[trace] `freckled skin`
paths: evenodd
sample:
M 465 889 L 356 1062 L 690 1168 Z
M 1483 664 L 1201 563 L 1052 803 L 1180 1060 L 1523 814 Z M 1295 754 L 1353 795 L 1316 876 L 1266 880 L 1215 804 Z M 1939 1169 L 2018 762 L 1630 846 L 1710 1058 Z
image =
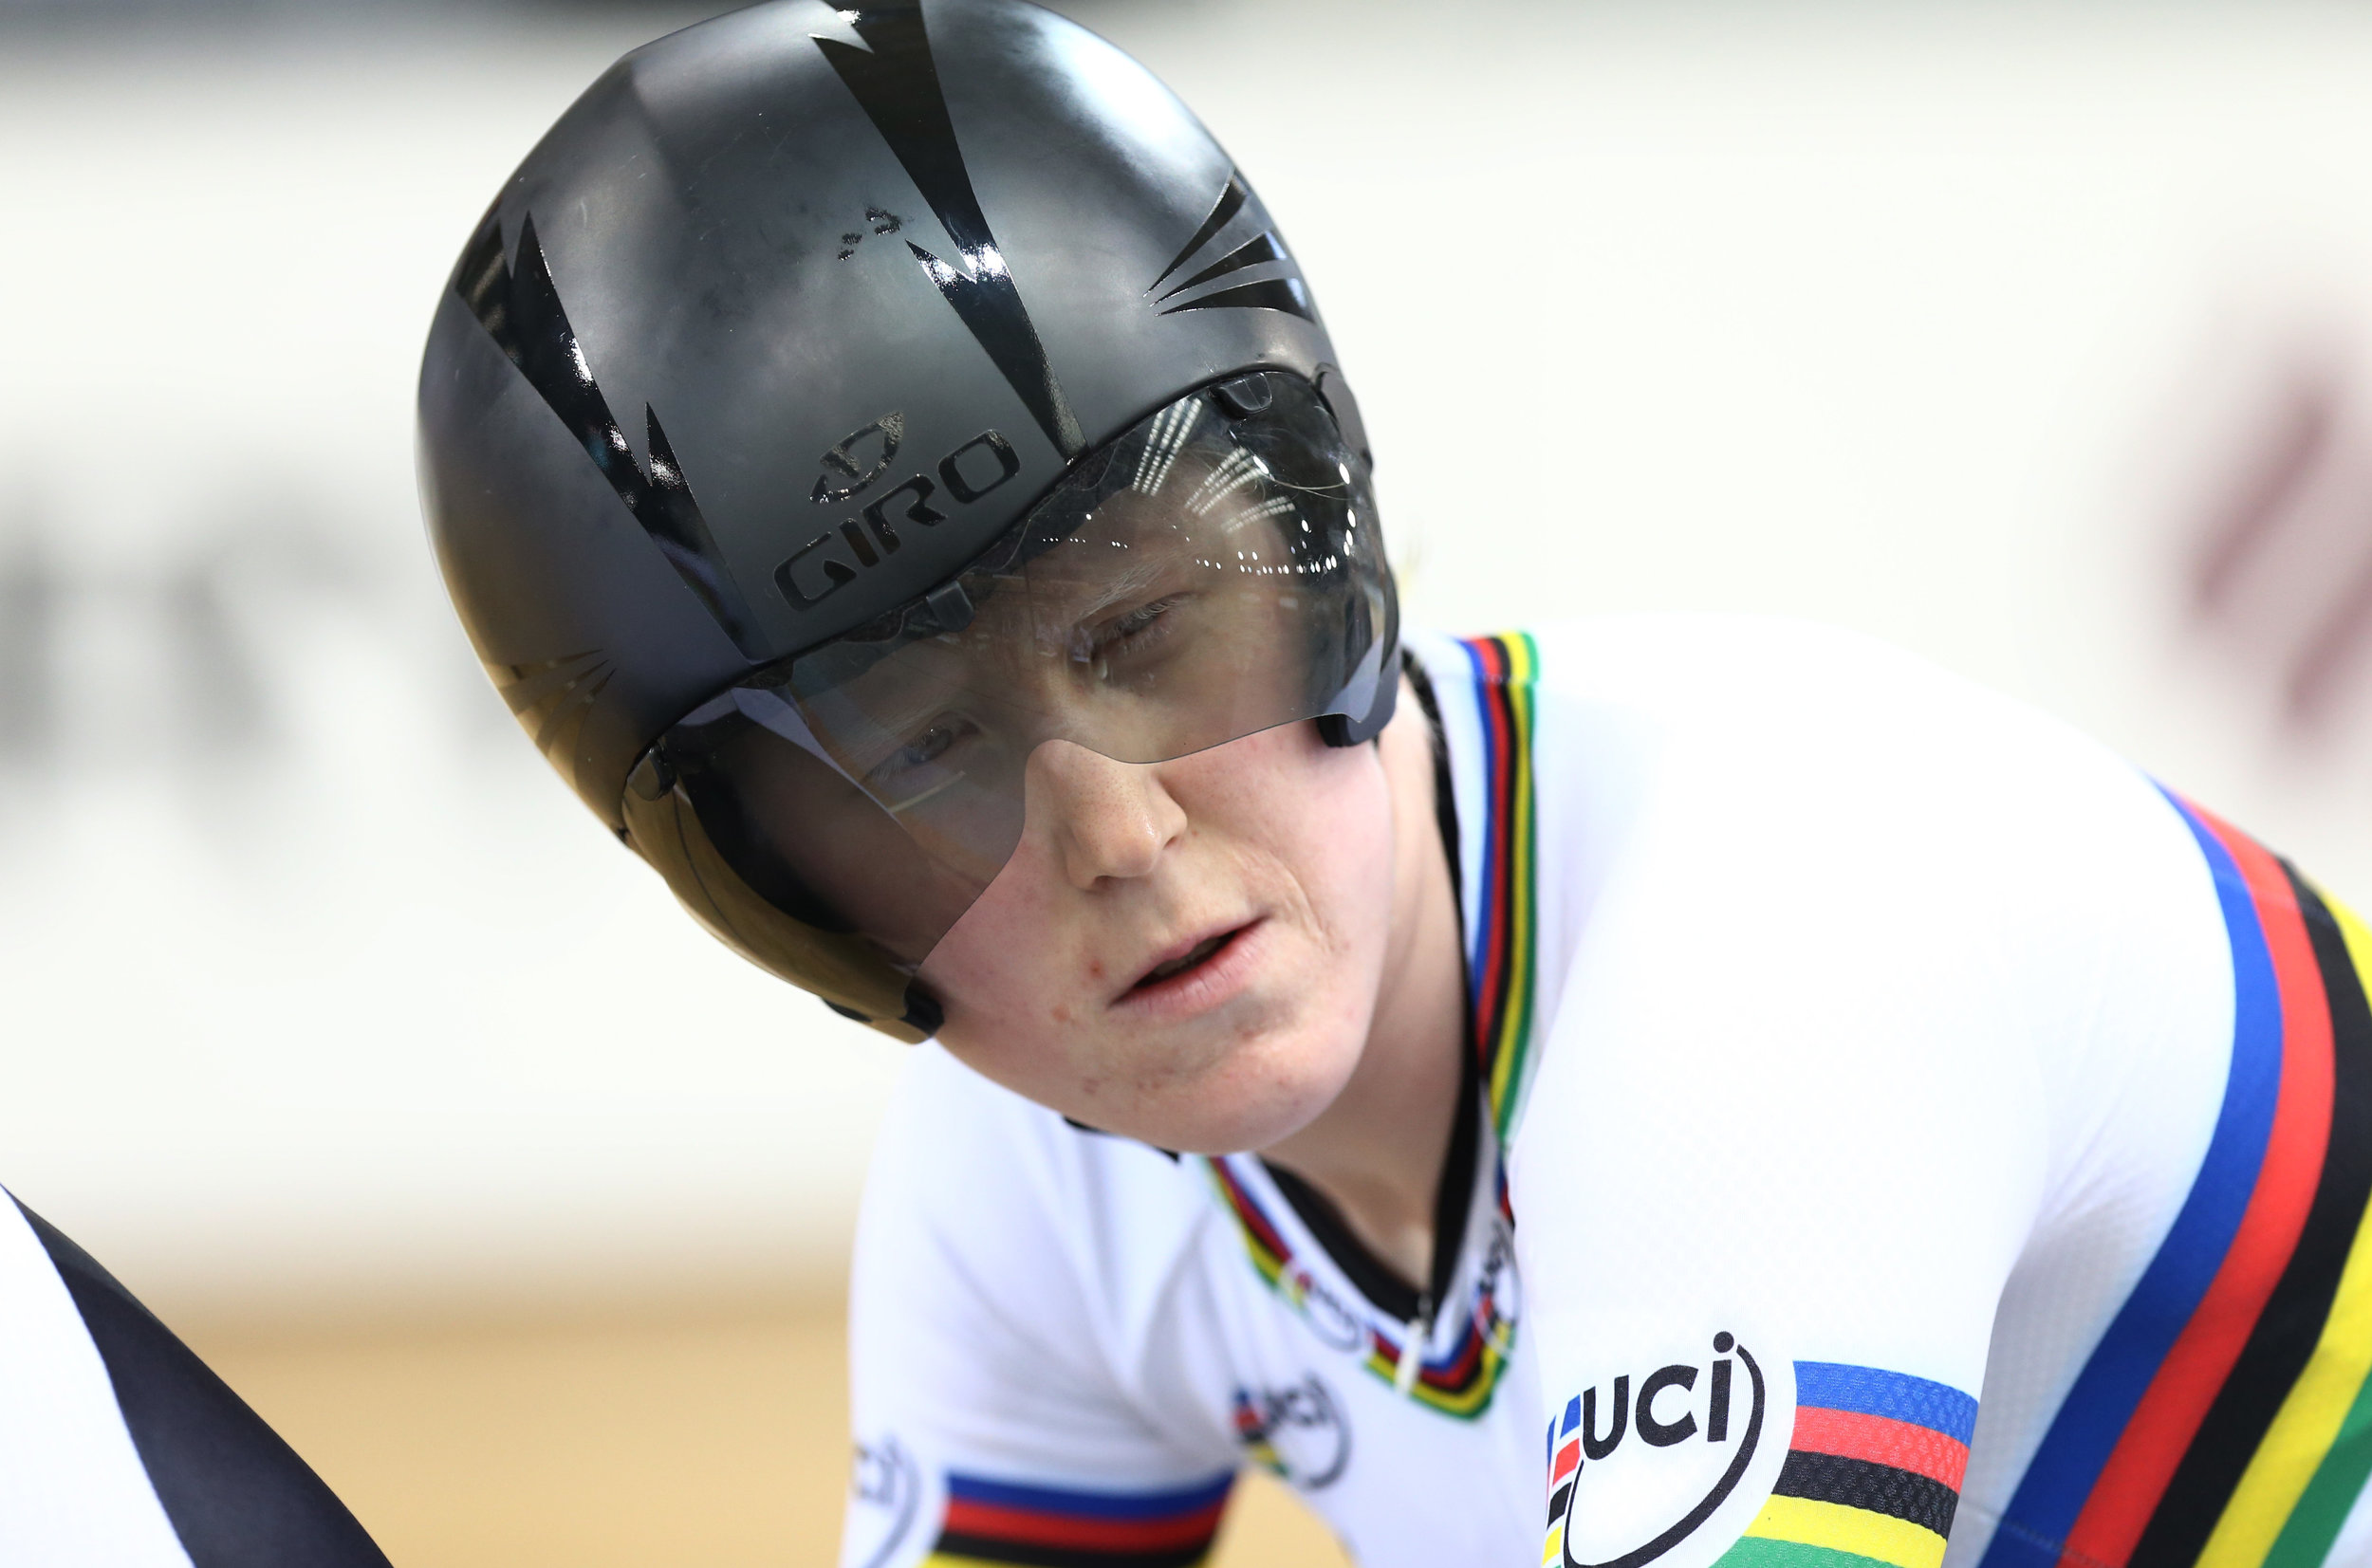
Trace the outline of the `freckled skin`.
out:
M 1318 1187 L 1377 1257 L 1413 1282 L 1429 1277 L 1434 1209 L 1467 1052 L 1462 949 L 1455 887 L 1436 822 L 1432 743 L 1417 699 L 1404 689 L 1399 713 L 1372 747 L 1326 748 L 1307 723 L 1271 730 L 1169 763 L 1131 767 L 1060 742 L 1042 747 L 1028 763 L 1024 838 L 1013 858 L 924 963 L 921 976 L 948 1007 L 941 1042 L 986 1077 L 1084 1124 L 1177 1152 L 1258 1152 Z M 1155 986 L 1138 987 L 1150 969 L 1224 936 L 1205 956 Z
M 1360 1062 L 1382 977 L 1395 901 L 1393 795 L 1374 747 L 1327 748 L 1308 723 L 1261 732 L 1174 762 L 1131 766 L 1056 742 L 1031 758 L 1025 835 L 1011 860 L 926 960 L 921 976 L 948 1008 L 941 1042 L 978 1072 L 1031 1099 L 1104 1130 L 1175 1150 L 1214 1153 L 1264 1147 L 1296 1133 L 1330 1105 Z M 1222 1004 L 1184 1019 L 1144 1018 L 1115 1003 L 1140 975 L 1184 942 L 1252 922 L 1250 981 Z

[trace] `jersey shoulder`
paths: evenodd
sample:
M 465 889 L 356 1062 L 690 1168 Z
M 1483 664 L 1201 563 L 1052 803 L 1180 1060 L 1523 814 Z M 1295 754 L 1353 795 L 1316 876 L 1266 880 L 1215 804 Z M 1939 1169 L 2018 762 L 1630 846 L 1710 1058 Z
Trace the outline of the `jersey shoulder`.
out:
M 2053 717 L 1878 639 L 1841 629 L 1772 618 L 1706 615 L 1638 615 L 1584 618 L 1500 636 L 1459 639 L 1413 633 L 1409 642 L 1440 690 L 1443 729 L 1457 773 L 1528 774 L 1547 830 L 1584 809 L 1597 840 L 1607 842 L 1679 810 L 1702 813 L 1691 830 L 1760 834 L 1774 849 L 1833 828 L 1855 839 L 1908 824 L 1920 836 L 2011 839 L 2100 816 L 2146 819 L 2161 829 L 2174 821 L 2150 782 L 2109 751 Z M 1480 778 L 1459 778 L 1463 808 Z M 1492 802 L 1479 797 L 1468 816 L 1488 817 Z M 1946 825 L 1935 814 L 1955 807 L 1963 814 Z
M 2212 879 L 2179 811 L 2140 769 L 2060 719 L 1873 637 L 1839 629 L 1776 618 L 1712 616 L 1625 617 L 1550 627 L 1536 635 L 1538 679 L 1530 759 L 1545 833 L 1574 848 L 1614 839 L 1666 877 L 1702 871 L 1741 895 L 1797 911 L 1801 941 L 1820 942 L 1823 932 L 1899 931 L 1902 914 L 1961 912 L 1964 918 L 2029 932 L 2070 917 L 2081 930 L 2153 940 L 2144 910 L 2171 895 L 2213 925 Z
M 1923 899 L 1945 904 L 2001 897 L 2028 923 L 2045 914 L 2033 880 L 2054 866 L 2081 868 L 2106 884 L 2172 872 L 2213 912 L 2205 866 L 2180 814 L 2143 772 L 2059 719 L 1865 635 L 1805 622 L 1742 616 L 1655 615 L 1584 618 L 1497 638 L 1413 638 L 1438 686 L 1445 669 L 1463 701 L 1441 701 L 1463 824 L 1485 825 L 1497 813 L 1496 776 L 1523 775 L 1536 817 L 1531 853 L 1543 900 L 1600 891 L 1627 866 L 1672 876 L 1698 859 L 1740 891 L 1766 882 L 1768 895 L 1798 907 L 1871 877 L 1898 885 L 1914 867 L 1930 877 Z M 1823 913 L 1889 919 L 1860 901 Z M 1483 840 L 1473 845 L 1478 857 L 1516 853 Z
M 1456 792 L 1470 949 L 1513 1124 L 1538 1111 L 1534 1084 L 1549 1055 L 1565 1056 L 1566 1095 L 1627 1058 L 1659 1057 L 1685 1038 L 1709 1072 L 1747 1046 L 1797 1066 L 1805 1091 L 1977 1061 L 2000 1082 L 2065 1102 L 2109 1093 L 2151 1042 L 2194 1041 L 2202 1082 L 2217 1069 L 2215 1018 L 2229 1018 L 2231 980 L 2214 877 L 2180 813 L 2146 775 L 2061 721 L 1868 636 L 1799 622 L 1722 615 L 1589 618 L 1482 640 L 1411 639 L 1434 681 Z

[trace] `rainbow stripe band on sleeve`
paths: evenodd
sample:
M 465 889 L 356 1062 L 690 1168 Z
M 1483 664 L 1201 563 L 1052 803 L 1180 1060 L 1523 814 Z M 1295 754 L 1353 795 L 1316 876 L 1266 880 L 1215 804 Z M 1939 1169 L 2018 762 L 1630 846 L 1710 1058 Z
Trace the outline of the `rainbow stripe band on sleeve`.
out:
M 1941 1383 L 1870 1367 L 1801 1361 L 1795 1363 L 1797 1409 L 1789 1449 L 1771 1496 L 1741 1540 L 1719 1559 L 1719 1568 L 1939 1568 L 1968 1461 L 1977 1405 L 1974 1397 Z
M 2234 979 L 2234 1035 L 2223 1102 L 2194 1184 L 2160 1247 L 2085 1363 L 2012 1495 L 1981 1568 L 2319 1568 L 2372 1469 L 2372 1021 L 2363 976 L 2372 972 L 2372 932 L 2270 853 L 2210 814 L 2170 795 L 2209 866 L 2224 918 Z
M 1022 1564 L 1039 1568 L 1189 1568 L 1205 1560 L 1216 1534 L 1233 1480 L 1232 1472 L 1179 1489 L 1141 1492 L 1076 1491 L 950 1473 L 947 1479 L 948 1500 L 941 1533 L 924 1568 L 960 1568 L 980 1564 Z

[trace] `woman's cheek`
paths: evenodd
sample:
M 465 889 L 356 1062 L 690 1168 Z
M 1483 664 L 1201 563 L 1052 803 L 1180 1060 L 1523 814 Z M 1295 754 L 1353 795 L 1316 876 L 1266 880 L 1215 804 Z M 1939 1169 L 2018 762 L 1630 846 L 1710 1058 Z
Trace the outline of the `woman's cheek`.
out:
M 1356 964 L 1370 959 L 1379 966 L 1387 942 L 1394 879 L 1393 820 L 1388 784 L 1370 748 L 1331 755 L 1334 789 L 1308 792 L 1292 832 L 1296 874 L 1330 943 L 1342 957 Z
M 968 933 L 957 951 L 937 953 L 923 971 L 924 979 L 948 1001 L 948 1021 L 939 1037 L 944 1044 L 997 1080 L 1026 1092 L 1028 1079 L 1043 1079 L 1064 1057 L 1066 1038 L 1077 1033 L 1086 1000 L 1060 983 L 1052 954 L 1056 941 L 995 942 L 986 938 L 996 930 L 1028 929 L 994 921 L 983 921 L 978 933 Z

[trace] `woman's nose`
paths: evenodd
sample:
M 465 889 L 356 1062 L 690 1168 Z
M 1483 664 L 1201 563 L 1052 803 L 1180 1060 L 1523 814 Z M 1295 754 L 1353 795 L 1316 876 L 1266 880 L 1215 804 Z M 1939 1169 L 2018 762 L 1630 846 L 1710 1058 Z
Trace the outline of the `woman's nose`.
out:
M 1153 872 L 1164 849 L 1184 833 L 1186 815 L 1162 785 L 1154 766 L 1121 764 L 1069 741 L 1051 741 L 1037 747 L 1028 765 L 1026 808 L 1030 826 L 1048 830 L 1067 881 L 1086 891 L 1104 880 L 1141 877 Z

